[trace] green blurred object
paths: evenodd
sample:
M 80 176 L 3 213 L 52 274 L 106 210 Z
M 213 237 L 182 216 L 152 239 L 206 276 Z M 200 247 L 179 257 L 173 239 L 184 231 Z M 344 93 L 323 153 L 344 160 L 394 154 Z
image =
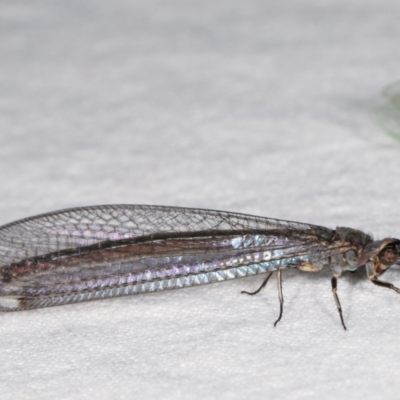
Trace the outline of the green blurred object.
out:
M 384 88 L 376 105 L 374 109 L 374 115 L 376 120 L 383 130 L 391 136 L 400 141 L 400 80 Z

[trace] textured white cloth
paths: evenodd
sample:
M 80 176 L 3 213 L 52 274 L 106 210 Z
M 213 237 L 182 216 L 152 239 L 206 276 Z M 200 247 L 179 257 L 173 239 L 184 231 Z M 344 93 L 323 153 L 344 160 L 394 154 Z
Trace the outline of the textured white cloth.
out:
M 161 204 L 223 209 L 334 227 L 338 225 L 363 229 L 377 237 L 399 236 L 400 145 L 380 131 L 370 119 L 370 103 L 383 86 L 400 78 L 399 1 L 355 1 L 210 1 L 41 1 L 0 2 L 0 178 L 1 186 L 0 223 L 65 207 L 114 203 Z M 0 390 L 2 399 L 369 399 L 398 399 L 400 388 L 399 374 L 400 296 L 368 283 L 363 271 L 339 280 L 339 293 L 349 331 L 343 332 L 330 290 L 330 271 L 315 274 L 287 271 L 284 275 L 285 308 L 282 321 L 273 329 L 279 309 L 274 281 L 257 297 L 240 296 L 240 289 L 255 290 L 263 279 L 258 277 L 181 290 L 0 315 Z M 398 269 L 384 275 L 387 280 L 400 282 Z

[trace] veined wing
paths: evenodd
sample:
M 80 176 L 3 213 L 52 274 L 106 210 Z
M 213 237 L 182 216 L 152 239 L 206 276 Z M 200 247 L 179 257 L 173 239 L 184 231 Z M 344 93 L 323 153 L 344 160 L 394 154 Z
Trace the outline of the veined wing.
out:
M 254 216 L 243 214 L 219 211 L 173 207 L 138 205 L 104 205 L 67 209 L 20 220 L 0 227 L 0 266 L 15 263 L 23 260 L 69 249 L 71 250 L 102 243 L 108 243 L 127 240 L 140 237 L 145 238 L 154 235 L 166 238 L 171 234 L 178 237 L 195 233 L 200 236 L 229 235 L 233 232 L 243 234 L 260 233 L 273 231 L 277 234 L 286 237 L 290 235 L 297 237 L 314 237 L 316 242 L 320 240 L 333 240 L 333 230 L 313 225 Z
M 349 242 L 335 239 L 335 231 L 319 226 L 226 212 L 196 209 L 147 206 L 114 205 L 71 209 L 37 216 L 6 225 L 0 228 L 0 266 L 0 310 L 7 311 L 42 307 L 147 292 L 198 285 L 264 273 L 268 273 L 294 267 L 312 268 L 313 264 L 349 250 L 353 245 Z

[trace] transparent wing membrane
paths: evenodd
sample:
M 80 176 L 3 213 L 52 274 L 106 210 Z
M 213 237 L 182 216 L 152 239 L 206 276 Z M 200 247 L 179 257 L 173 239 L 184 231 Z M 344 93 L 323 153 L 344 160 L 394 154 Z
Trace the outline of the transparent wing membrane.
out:
M 282 316 L 283 302 L 281 271 L 288 268 L 295 268 L 305 271 L 317 271 L 330 264 L 333 273 L 332 288 L 336 304 L 344 327 L 343 315 L 337 293 L 337 278 L 342 272 L 366 265 L 372 283 L 387 287 L 376 278 L 393 263 L 397 261 L 398 239 L 388 239 L 374 242 L 367 234 L 348 228 L 329 229 L 320 226 L 221 211 L 172 207 L 137 205 L 105 205 L 62 210 L 17 221 L 0 227 L 0 310 L 9 311 L 43 307 L 118 296 L 200 285 L 259 274 L 267 274 L 261 290 L 273 272 L 277 272 L 281 310 L 278 322 Z

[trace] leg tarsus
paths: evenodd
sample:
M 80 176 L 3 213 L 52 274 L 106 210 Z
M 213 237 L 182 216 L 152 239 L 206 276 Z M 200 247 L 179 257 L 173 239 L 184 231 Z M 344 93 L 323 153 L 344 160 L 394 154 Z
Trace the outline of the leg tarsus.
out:
M 241 294 L 254 295 L 258 294 L 261 290 L 265 287 L 269 280 L 272 275 L 272 272 L 269 272 L 259 288 L 255 291 L 253 292 L 241 291 Z
M 283 313 L 283 307 L 284 301 L 282 287 L 282 271 L 280 270 L 277 271 L 277 276 L 278 292 L 280 304 L 280 312 L 277 320 L 275 321 L 274 326 L 275 327 L 276 327 L 278 322 L 281 320 Z
M 339 298 L 337 294 L 337 279 L 336 277 L 332 277 L 331 283 L 333 296 L 338 310 L 342 325 L 345 331 L 347 329 L 345 325 L 342 310 Z

